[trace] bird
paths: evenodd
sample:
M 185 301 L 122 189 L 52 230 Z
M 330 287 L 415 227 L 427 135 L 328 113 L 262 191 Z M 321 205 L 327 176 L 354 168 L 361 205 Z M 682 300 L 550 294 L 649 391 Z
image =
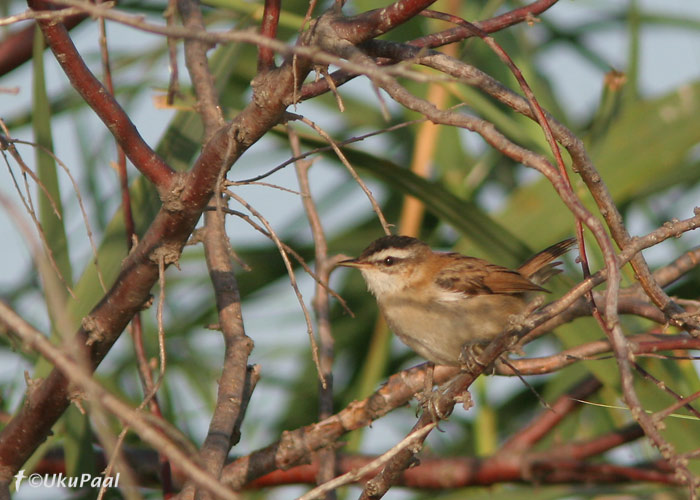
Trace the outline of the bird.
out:
M 576 243 L 576 239 L 567 239 L 553 245 L 538 253 L 514 270 L 481 259 L 452 252 L 435 251 L 421 240 L 409 236 L 389 235 L 375 240 L 357 258 L 340 261 L 338 265 L 357 269 L 361 272 L 369 290 L 375 297 L 379 307 L 391 330 L 407 345 L 420 356 L 438 365 L 463 366 L 462 352 L 465 347 L 484 346 L 507 328 L 514 315 L 522 315 L 541 292 L 548 292 L 542 286 L 554 275 L 561 272 L 555 259 L 569 251 Z

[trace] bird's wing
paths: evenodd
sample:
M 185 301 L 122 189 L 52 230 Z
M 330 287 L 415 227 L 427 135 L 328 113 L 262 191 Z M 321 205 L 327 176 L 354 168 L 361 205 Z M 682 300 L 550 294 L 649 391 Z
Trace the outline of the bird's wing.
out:
M 444 258 L 449 259 L 449 264 L 436 274 L 436 284 L 447 291 L 468 295 L 503 294 L 520 293 L 530 291 L 547 291 L 523 276 L 520 272 L 490 263 L 484 260 L 453 253 L 444 255 Z

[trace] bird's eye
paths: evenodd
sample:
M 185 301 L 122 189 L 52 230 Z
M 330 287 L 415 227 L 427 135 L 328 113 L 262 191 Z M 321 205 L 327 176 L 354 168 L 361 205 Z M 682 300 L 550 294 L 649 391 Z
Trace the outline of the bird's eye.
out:
M 385 266 L 392 266 L 395 262 L 395 261 L 394 257 L 388 256 L 390 257 L 386 257 L 383 262 Z

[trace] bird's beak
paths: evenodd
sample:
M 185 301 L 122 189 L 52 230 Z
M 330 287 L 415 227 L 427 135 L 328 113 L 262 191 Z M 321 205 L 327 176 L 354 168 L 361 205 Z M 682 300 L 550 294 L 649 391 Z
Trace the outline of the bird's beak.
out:
M 356 259 L 348 259 L 338 262 L 337 266 L 349 267 L 360 268 L 363 264 Z

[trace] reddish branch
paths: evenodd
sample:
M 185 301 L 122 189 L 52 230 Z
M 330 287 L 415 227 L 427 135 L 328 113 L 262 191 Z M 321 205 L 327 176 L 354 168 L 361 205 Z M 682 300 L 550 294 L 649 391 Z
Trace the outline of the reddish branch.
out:
M 113 97 L 87 67 L 69 36 L 66 28 L 63 24 L 48 20 L 39 20 L 38 23 L 51 50 L 74 87 L 108 127 L 124 151 L 132 162 L 161 192 L 168 189 L 175 173 L 173 169 L 158 156 L 143 139 L 127 114 Z M 48 9 L 50 4 L 42 0 L 28 0 L 29 6 L 34 9 Z
M 334 25 L 335 33 L 339 38 L 355 43 L 379 36 L 413 18 L 433 4 L 436 0 L 399 0 L 384 8 L 372 10 L 358 15 L 338 19 Z M 336 3 L 336 13 L 340 14 L 339 8 L 340 4 Z
M 539 0 L 528 5 L 508 12 L 490 19 L 473 23 L 486 33 L 493 33 L 532 18 L 548 9 L 559 0 Z M 476 36 L 474 32 L 463 27 L 457 27 L 438 33 L 429 35 L 410 41 L 408 45 L 420 48 L 434 48 L 470 38 Z M 320 80 L 316 82 L 306 84 L 302 89 L 302 100 L 310 99 L 331 90 L 329 84 L 326 80 Z M 341 85 L 359 75 L 345 70 L 338 70 L 330 75 L 333 86 Z M 377 59 L 376 63 L 380 65 L 393 63 L 399 60 Z M 362 45 L 363 49 L 370 47 L 376 41 L 372 40 Z
M 578 400 L 583 400 L 588 398 L 602 387 L 600 381 L 592 377 L 583 380 L 564 396 L 560 398 L 551 406 L 551 410 L 540 412 L 540 415 L 527 425 L 522 428 L 507 441 L 497 453 L 495 457 L 505 457 L 511 454 L 520 454 L 534 445 L 552 431 L 554 427 L 573 411 L 581 406 Z
M 408 488 L 431 490 L 442 490 L 475 486 L 488 486 L 506 482 L 518 482 L 544 484 L 613 484 L 629 482 L 648 482 L 666 484 L 678 484 L 672 473 L 653 464 L 640 464 L 636 466 L 620 466 L 590 463 L 572 459 L 568 460 L 560 458 L 542 459 L 534 462 L 532 468 L 526 470 L 519 464 L 506 460 L 482 460 L 475 458 L 461 457 L 459 458 L 421 458 L 420 463 L 402 473 L 397 484 Z M 249 484 L 249 489 L 254 489 L 293 484 L 312 484 L 319 467 L 319 462 L 311 464 L 295 467 L 286 471 L 275 471 Z M 345 473 L 359 468 L 371 462 L 375 457 L 341 455 L 339 459 L 339 473 Z
M 559 0 L 539 0 L 532 3 L 486 20 L 479 22 L 474 22 L 473 25 L 486 33 L 493 33 L 523 22 L 534 20 L 535 16 L 539 15 L 555 4 Z M 477 35 L 467 26 L 459 26 L 437 33 L 431 34 L 411 41 L 409 45 L 428 48 L 435 48 L 467 39 Z
M 401 474 L 399 484 L 406 487 L 428 490 L 441 490 L 474 486 L 485 486 L 508 482 L 520 482 L 531 483 L 534 479 L 540 484 L 590 484 L 636 482 L 647 482 L 665 484 L 678 484 L 671 471 L 657 463 L 642 463 L 623 467 L 607 464 L 585 462 L 573 455 L 569 458 L 539 456 L 532 464 L 532 468 L 524 469 L 512 461 L 461 457 L 443 458 L 421 457 L 420 463 Z M 294 484 L 313 484 L 320 465 L 317 460 L 310 464 L 297 466 L 284 471 L 275 471 L 250 483 L 246 488 L 252 490 Z M 139 485 L 151 487 L 157 485 L 157 455 L 150 450 L 136 449 L 126 447 L 124 452 L 129 464 L 138 475 Z M 46 455 L 33 471 L 40 474 L 66 474 L 65 459 L 61 450 L 53 450 Z M 344 473 L 361 468 L 375 458 L 370 456 L 340 454 L 337 472 Z M 97 453 L 99 469 L 105 466 L 104 457 Z M 615 434 L 623 435 L 628 433 L 628 429 L 622 429 Z
M 266 0 L 264 8 L 261 26 L 261 34 L 273 39 L 276 37 L 281 7 L 281 0 Z M 274 68 L 274 51 L 270 48 L 261 46 L 258 50 L 258 72 Z

